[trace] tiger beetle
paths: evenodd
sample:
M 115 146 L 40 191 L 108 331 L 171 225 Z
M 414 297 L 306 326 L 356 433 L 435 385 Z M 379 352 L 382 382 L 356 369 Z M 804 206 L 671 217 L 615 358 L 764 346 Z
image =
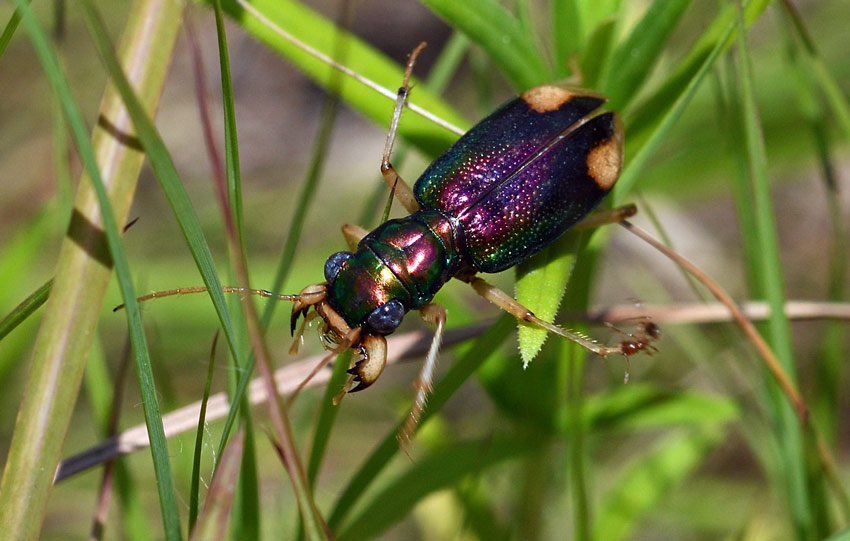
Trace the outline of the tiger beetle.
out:
M 572 227 L 588 227 L 619 221 L 634 213 L 633 205 L 587 216 L 613 187 L 621 171 L 623 156 L 623 128 L 617 113 L 599 110 L 607 99 L 599 93 L 567 86 L 543 85 L 529 90 L 505 104 L 469 130 L 441 156 L 428 166 L 411 191 L 390 162 L 399 122 L 409 94 L 411 72 L 424 42 L 410 54 L 402 85 L 399 89 L 381 163 L 382 177 L 410 216 L 385 222 L 371 232 L 354 225 L 344 225 L 342 230 L 351 250 L 331 254 L 324 266 L 325 282 L 306 287 L 297 295 L 279 295 L 267 291 L 228 287 L 224 291 L 250 293 L 293 302 L 290 331 L 300 340 L 306 322 L 319 316 L 321 339 L 330 352 L 312 373 L 316 373 L 340 353 L 351 347 L 360 353 L 342 394 L 370 387 L 385 369 L 387 348 L 385 337 L 397 328 L 408 311 L 418 310 L 422 318 L 437 328 L 417 381 L 416 399 L 399 439 L 405 445 L 417 426 L 430 390 L 446 318 L 445 309 L 430 301 L 451 277 L 468 283 L 481 296 L 517 318 L 572 341 L 603 358 L 613 353 L 628 356 L 654 349 L 651 344 L 661 333 L 654 323 L 646 321 L 617 345 L 605 346 L 581 334 L 540 319 L 533 312 L 476 274 L 500 272 L 529 259 Z M 140 299 L 206 290 L 200 286 L 155 293 Z M 296 330 L 299 317 L 304 316 L 304 325 Z

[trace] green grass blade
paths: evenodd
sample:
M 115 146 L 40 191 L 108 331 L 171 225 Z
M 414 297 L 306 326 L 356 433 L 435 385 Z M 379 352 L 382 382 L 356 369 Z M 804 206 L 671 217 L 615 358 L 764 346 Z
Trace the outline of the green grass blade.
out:
M 783 308 L 786 299 L 775 219 L 771 199 L 771 188 L 768 180 L 766 152 L 754 92 L 752 71 L 742 5 L 736 1 L 739 56 L 737 66 L 737 74 L 742 100 L 742 112 L 751 186 L 753 197 L 756 233 L 758 247 L 754 273 L 759 277 L 756 295 L 767 299 L 771 312 L 768 324 L 769 343 L 786 372 L 794 379 L 796 372 L 791 341 L 791 329 Z M 774 380 L 770 378 L 765 382 L 771 391 L 773 415 L 783 428 L 775 433 L 783 467 L 779 473 L 785 480 L 792 522 L 799 538 L 808 537 L 815 529 L 809 479 L 807 479 L 804 435 L 792 406 L 780 392 Z
M 314 486 L 322 463 L 335 419 L 341 406 L 333 404 L 334 397 L 343 390 L 343 386 L 348 376 L 347 371 L 351 363 L 352 351 L 348 350 L 336 358 L 330 380 L 326 386 L 321 401 L 321 408 L 314 432 L 307 469 L 307 477 L 310 485 Z
M 225 164 L 224 179 L 219 173 L 214 178 L 219 190 L 226 190 L 227 198 L 220 202 L 229 238 L 236 237 L 236 246 L 230 243 L 231 257 L 247 262 L 247 251 L 242 200 L 241 172 L 233 87 L 227 39 L 220 2 L 213 2 L 216 26 L 224 124 L 225 154 Z M 222 456 L 231 433 L 230 428 L 235 420 L 237 413 L 241 414 L 244 439 L 241 468 L 234 504 L 233 519 L 231 523 L 233 531 L 248 538 L 258 537 L 260 529 L 260 502 L 252 414 L 246 398 L 242 392 L 237 392 L 233 396 L 227 422 L 221 436 L 216 456 Z M 254 372 L 255 358 L 253 354 L 242 353 L 248 357 L 246 365 L 240 365 L 240 359 L 233 357 L 235 369 L 229 376 L 231 390 L 244 389 Z M 231 298 L 231 305 L 236 313 L 242 316 L 234 322 L 234 332 L 241 351 L 245 351 L 249 342 L 242 305 L 237 298 Z M 204 108 L 203 122 L 207 130 L 212 131 L 211 122 Z M 197 54 L 197 61 L 202 68 L 201 54 Z M 219 171 L 220 164 L 214 163 L 214 171 Z M 199 89 L 200 96 L 204 95 L 203 90 Z
M 52 279 L 46 282 L 19 304 L 8 314 L 0 321 L 0 341 L 23 322 L 47 301 L 53 281 Z
M 424 4 L 455 28 L 461 30 L 474 42 L 480 45 L 516 88 L 520 90 L 524 90 L 551 80 L 552 75 L 529 33 L 523 31 L 523 24 L 496 1 L 492 0 L 469 0 L 462 2 L 451 0 L 421 0 Z
M 567 77 L 571 73 L 570 62 L 584 46 L 586 30 L 583 26 L 580 18 L 576 0 L 552 0 L 551 5 L 551 32 L 554 48 L 555 65 L 554 70 L 554 78 L 559 79 Z
M 348 47 L 346 67 L 363 77 L 375 82 L 388 92 L 382 98 L 377 96 L 375 90 L 345 76 L 338 94 L 345 102 L 378 125 L 388 126 L 397 89 L 403 80 L 403 68 L 355 36 L 337 27 L 330 21 L 298 2 L 291 0 L 255 0 L 250 3 L 250 12 L 240 0 L 227 0 L 221 4 L 226 14 L 234 18 L 246 32 L 264 43 L 275 52 L 287 58 L 325 89 L 332 90 L 333 70 L 326 62 L 317 58 L 295 44 L 294 40 L 332 59 L 337 32 L 344 36 Z M 399 130 L 400 135 L 427 155 L 435 156 L 443 151 L 456 139 L 457 135 L 414 112 L 407 112 Z M 465 130 L 470 123 L 437 96 L 417 84 L 414 77 L 413 84 L 416 88 L 412 93 L 410 102 Z
M 3 32 L 0 35 L 0 58 L 4 54 L 7 47 L 19 25 L 21 20 L 21 11 L 18 9 L 15 10 L 4 28 Z
M 242 357 L 236 346 L 232 323 L 212 256 L 196 215 L 171 158 L 163 142 L 151 120 L 144 110 L 130 85 L 115 55 L 102 23 L 89 0 L 83 3 L 87 24 L 94 39 L 99 53 L 133 121 L 139 139 L 144 147 L 152 168 L 179 224 L 214 306 L 225 334 L 231 354 L 238 360 Z M 245 366 L 244 361 L 240 361 L 238 366 Z
M 475 341 L 467 352 L 457 361 L 452 366 L 446 375 L 435 385 L 421 418 L 420 427 L 424 425 L 430 417 L 441 409 L 449 399 L 460 387 L 502 343 L 510 333 L 515 318 L 505 313 L 500 319 Z M 353 476 L 338 498 L 328 519 L 328 523 L 332 530 L 336 530 L 356 503 L 399 449 L 396 437 L 406 418 L 402 420 L 382 441 Z
M 237 484 L 237 477 L 240 471 L 240 465 L 244 448 L 244 432 L 239 430 L 229 443 L 212 480 L 202 514 L 199 518 L 195 529 L 189 539 L 200 541 L 207 540 L 221 540 L 227 530 L 227 524 Z
M 659 123 L 671 104 L 678 101 L 688 90 L 692 82 L 703 68 L 708 57 L 712 56 L 720 45 L 720 50 L 717 54 L 724 52 L 732 45 L 735 34 L 735 17 L 734 6 L 726 5 L 716 17 L 709 27 L 678 65 L 672 70 L 671 74 L 661 86 L 647 99 L 636 108 L 632 107 L 626 111 L 622 111 L 627 128 L 628 138 L 643 137 L 644 132 L 651 130 L 655 124 Z M 745 15 L 748 26 L 753 24 L 762 14 L 772 0 L 748 0 Z
M 211 389 L 212 380 L 214 373 L 216 346 L 218 338 L 218 334 L 215 335 L 211 349 L 208 365 L 208 369 L 204 392 L 202 397 L 194 448 L 193 454 L 192 471 L 192 476 L 189 494 L 189 517 L 188 521 L 190 535 L 193 530 L 197 519 L 199 506 L 200 477 L 201 457 L 203 446 L 203 438 L 205 429 L 207 405 Z
M 841 129 L 846 140 L 850 140 L 850 103 L 835 78 L 830 72 L 822 56 L 818 51 L 804 23 L 802 18 L 793 4 L 786 0 L 781 2 L 783 9 L 790 19 L 799 36 L 808 55 L 808 64 L 815 80 L 819 83 Z
M 634 98 L 651 71 L 658 61 L 664 46 L 686 10 L 691 5 L 691 0 L 670 0 L 663 2 L 653 2 L 644 15 L 623 42 L 617 47 L 608 63 L 597 88 L 608 96 L 612 108 L 622 110 Z
M 590 35 L 579 59 L 583 85 L 589 88 L 597 88 L 599 78 L 603 69 L 610 61 L 614 33 L 616 29 L 616 20 L 611 17 L 600 22 Z
M 52 51 L 45 35 L 28 6 L 23 0 L 17 0 L 18 9 L 22 11 L 23 19 L 52 88 L 61 100 L 76 147 L 91 178 L 101 209 L 107 243 L 122 294 L 139 379 L 146 422 L 148 429 L 159 493 L 161 512 L 167 539 L 181 539 L 179 519 L 163 427 L 140 313 L 127 260 L 121 242 L 121 230 L 116 222 L 105 186 L 100 174 L 95 156 L 81 115 L 74 102 L 57 59 Z M 19 530 L 3 520 L 3 524 L 7 533 Z
M 681 483 L 705 458 L 707 454 L 723 438 L 723 431 L 717 427 L 707 427 L 702 430 L 695 430 L 680 434 L 675 433 L 666 437 L 651 451 L 628 466 L 601 501 L 594 522 L 592 538 L 610 540 L 628 539 L 632 537 L 640 519 L 643 515 L 657 508 L 673 488 Z
M 596 433 L 604 431 L 652 431 L 667 427 L 680 427 L 701 429 L 710 426 L 717 426 L 739 421 L 741 416 L 740 408 L 730 399 L 700 392 L 673 392 L 658 385 L 643 383 L 631 383 L 586 398 L 583 406 L 582 421 L 588 429 Z M 567 420 L 562 420 L 565 431 Z
M 364 504 L 357 515 L 353 517 L 339 533 L 338 539 L 348 541 L 374 539 L 409 513 L 414 506 L 430 493 L 453 485 L 465 477 L 484 471 L 500 462 L 521 456 L 540 443 L 534 441 L 518 439 L 486 438 L 478 441 L 463 442 L 441 448 L 421 459 L 409 470 L 391 482 L 370 501 Z
M 626 195 L 633 189 L 638 179 L 654 153 L 681 116 L 695 94 L 706 75 L 727 46 L 727 41 L 732 34 L 735 27 L 735 21 L 729 21 L 725 34 L 715 42 L 714 47 L 704 59 L 685 85 L 675 101 L 665 107 L 659 122 L 650 135 L 642 145 L 632 159 L 628 161 L 610 196 L 611 204 L 615 206 L 623 202 Z

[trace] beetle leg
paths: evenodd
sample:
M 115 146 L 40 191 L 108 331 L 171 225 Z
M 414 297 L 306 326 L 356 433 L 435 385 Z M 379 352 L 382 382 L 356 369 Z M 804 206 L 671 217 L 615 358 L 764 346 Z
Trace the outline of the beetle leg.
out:
M 571 330 L 565 329 L 555 324 L 544 321 L 537 317 L 532 311 L 525 307 L 508 294 L 475 275 L 468 277 L 461 277 L 473 287 L 478 294 L 512 315 L 519 320 L 531 323 L 572 341 L 591 352 L 603 358 L 610 354 L 622 354 L 627 355 L 622 346 L 605 346 L 582 334 Z
M 319 305 L 324 301 L 327 295 L 326 290 L 326 284 L 314 284 L 303 289 L 296 298 L 293 307 L 290 320 L 291 328 L 291 332 L 294 336 L 298 318 L 302 315 L 306 314 L 310 307 Z
M 406 452 L 410 440 L 418 425 L 425 407 L 428 396 L 431 392 L 434 374 L 438 358 L 438 352 L 442 340 L 446 317 L 446 310 L 438 304 L 428 304 L 419 311 L 424 321 L 435 324 L 436 329 L 424 363 L 416 380 L 416 396 L 410 413 L 405 423 L 398 434 L 398 439 L 401 446 Z
M 383 177 L 390 190 L 410 214 L 419 210 L 419 206 L 410 187 L 400 176 L 390 162 L 392 151 L 397 134 L 399 122 L 410 91 L 409 82 L 417 57 L 426 44 L 422 41 L 410 55 L 405 72 L 402 86 L 399 88 L 382 158 L 381 171 Z
M 344 224 L 342 227 L 342 232 L 351 250 L 355 252 L 359 243 L 368 233 L 367 230 L 357 225 L 351 224 Z
M 571 230 L 582 230 L 595 228 L 604 225 L 621 222 L 633 216 L 637 213 L 637 207 L 633 204 L 629 204 L 611 209 L 606 209 L 592 213 L 574 225 Z

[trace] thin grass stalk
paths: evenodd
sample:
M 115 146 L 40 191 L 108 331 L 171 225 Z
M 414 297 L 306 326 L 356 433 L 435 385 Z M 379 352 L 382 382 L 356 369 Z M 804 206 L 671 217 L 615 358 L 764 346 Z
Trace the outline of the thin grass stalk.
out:
M 263 335 L 263 327 L 258 313 L 250 297 L 242 297 L 242 306 L 251 347 L 256 358 L 258 370 L 269 398 L 267 403 L 278 448 L 290 479 L 306 530 L 309 539 L 324 539 L 332 536 L 313 499 L 300 458 L 288 417 L 286 402 L 279 400 L 271 368 L 271 357 Z M 225 140 L 227 152 L 227 186 L 239 185 L 239 173 L 234 167 L 238 165 L 238 144 L 232 91 L 223 95 L 225 114 Z M 249 276 L 245 252 L 235 225 L 233 211 L 226 201 L 222 201 L 222 207 L 226 209 L 225 214 L 226 233 L 237 281 L 243 287 L 249 287 Z M 229 57 L 226 45 L 226 37 L 223 25 L 217 25 L 219 39 L 222 68 L 222 77 L 229 78 Z M 221 168 L 213 167 L 218 186 L 225 186 L 225 179 L 221 177 Z M 209 141 L 208 150 L 215 153 L 215 146 Z M 216 0 L 215 7 L 220 16 L 220 3 Z M 220 164 L 216 154 L 213 158 L 213 164 Z M 224 88 L 232 88 L 232 83 L 227 81 Z M 218 193 L 222 197 L 226 192 L 220 189 Z
M 46 502 L 76 399 L 111 271 L 102 238 L 104 219 L 90 178 L 87 173 L 80 182 L 73 219 L 59 256 L 55 283 L 34 350 L 30 379 L 20 412 L 0 490 L 0 524 L 5 535 L 15 538 L 35 538 L 40 530 Z M 148 112 L 155 110 L 181 19 L 181 5 L 165 0 L 133 3 L 121 47 L 122 64 L 134 67 L 131 76 Z M 132 125 L 117 93 L 110 87 L 105 94 L 100 107 L 100 117 L 110 123 L 95 128 L 93 138 L 96 157 L 117 223 L 125 222 L 144 155 L 115 137 L 113 127 L 120 133 L 128 133 Z
M 221 164 L 210 119 L 211 113 L 209 94 L 205 83 L 207 79 L 199 44 L 192 24 L 186 24 L 193 58 L 193 71 L 205 146 L 207 148 L 220 209 L 228 231 L 235 229 L 235 235 L 239 241 L 236 247 L 241 250 L 240 257 L 245 258 L 247 251 L 242 206 L 240 162 L 238 147 L 230 147 L 236 143 L 229 137 L 225 137 L 226 151 L 225 173 L 221 171 Z M 242 462 L 234 504 L 231 525 L 234 533 L 247 538 L 257 538 L 260 534 L 260 518 L 259 485 L 257 471 L 253 422 L 247 399 L 243 394 L 236 392 L 240 399 L 234 401 L 231 410 L 233 421 L 239 413 L 244 437 L 243 450 L 241 454 Z M 234 370 L 227 371 L 230 392 L 238 391 L 240 379 L 248 380 L 253 372 L 254 360 L 250 354 L 242 307 L 238 298 L 230 297 L 230 306 L 234 314 L 234 337 L 240 356 L 231 355 Z M 233 106 L 233 91 L 227 43 L 220 6 L 214 3 L 223 105 L 223 114 L 226 130 L 235 130 L 235 110 Z M 230 435 L 231 423 L 221 435 L 218 451 L 214 456 L 222 456 Z M 218 470 L 218 465 L 214 460 L 213 469 Z
M 757 295 L 765 297 L 771 308 L 771 315 L 767 327 L 772 348 L 779 362 L 790 378 L 796 379 L 790 325 L 782 310 L 785 300 L 785 295 L 776 226 L 767 171 L 767 161 L 760 121 L 754 94 L 752 68 L 741 0 L 737 0 L 738 48 L 737 78 L 742 98 L 742 117 L 748 160 L 748 170 L 754 206 L 748 211 L 754 213 L 757 244 L 756 259 L 752 261 L 759 280 L 755 285 Z M 792 521 L 798 538 L 806 539 L 816 530 L 815 513 L 813 506 L 812 481 L 806 473 L 805 434 L 793 416 L 790 405 L 780 397 L 773 381 L 767 381 L 774 419 L 782 428 L 775 433 L 780 454 L 780 462 L 783 466 L 780 475 L 785 480 Z
M 196 433 L 195 444 L 193 455 L 192 477 L 190 486 L 189 509 L 189 517 L 188 521 L 190 536 L 198 517 L 200 481 L 200 473 L 201 453 L 203 445 L 203 438 L 206 425 L 206 411 L 211 389 L 211 385 L 214 373 L 216 347 L 219 335 L 217 331 L 214 337 L 209 358 L 207 376 L 204 391 L 202 398 Z

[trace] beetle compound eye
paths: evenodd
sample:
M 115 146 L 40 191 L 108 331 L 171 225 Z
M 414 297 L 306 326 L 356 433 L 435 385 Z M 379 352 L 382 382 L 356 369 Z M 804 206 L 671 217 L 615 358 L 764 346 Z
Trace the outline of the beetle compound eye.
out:
M 388 334 L 394 331 L 400 324 L 405 314 L 405 309 L 403 304 L 397 299 L 392 299 L 373 310 L 367 319 L 367 325 L 380 334 Z
M 331 255 L 326 262 L 324 268 L 324 275 L 327 282 L 332 283 L 343 266 L 353 255 L 351 252 L 340 251 Z

